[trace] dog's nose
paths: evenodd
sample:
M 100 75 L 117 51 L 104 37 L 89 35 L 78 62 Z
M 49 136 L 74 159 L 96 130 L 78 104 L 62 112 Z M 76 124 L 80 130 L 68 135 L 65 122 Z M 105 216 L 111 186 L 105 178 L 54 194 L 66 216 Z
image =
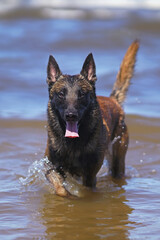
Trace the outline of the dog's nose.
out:
M 70 112 L 66 113 L 66 114 L 65 118 L 66 116 L 66 121 L 77 121 L 78 119 L 78 115 L 76 113 L 72 112 Z

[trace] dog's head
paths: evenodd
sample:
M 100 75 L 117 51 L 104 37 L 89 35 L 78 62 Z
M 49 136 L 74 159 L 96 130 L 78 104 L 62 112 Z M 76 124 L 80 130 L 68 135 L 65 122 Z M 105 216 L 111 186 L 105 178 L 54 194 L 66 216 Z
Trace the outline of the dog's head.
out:
M 53 109 L 55 109 L 58 115 L 62 121 L 61 121 L 65 126 L 66 131 L 65 132 L 65 137 L 74 138 L 79 137 L 78 130 L 80 124 L 84 116 L 95 98 L 95 90 L 96 72 L 95 63 L 92 54 L 89 54 L 86 59 L 81 70 L 80 74 L 74 75 L 63 75 L 55 59 L 50 55 L 48 64 L 47 73 L 47 80 L 49 91 L 50 102 Z

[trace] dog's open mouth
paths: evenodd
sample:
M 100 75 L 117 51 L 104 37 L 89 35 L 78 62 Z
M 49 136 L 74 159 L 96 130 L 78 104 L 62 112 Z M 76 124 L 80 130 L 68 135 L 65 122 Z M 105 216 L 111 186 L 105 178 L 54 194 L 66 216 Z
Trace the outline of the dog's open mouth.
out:
M 66 124 L 66 128 L 65 137 L 71 138 L 75 138 L 79 137 L 78 130 L 78 122 L 76 121 L 67 121 Z

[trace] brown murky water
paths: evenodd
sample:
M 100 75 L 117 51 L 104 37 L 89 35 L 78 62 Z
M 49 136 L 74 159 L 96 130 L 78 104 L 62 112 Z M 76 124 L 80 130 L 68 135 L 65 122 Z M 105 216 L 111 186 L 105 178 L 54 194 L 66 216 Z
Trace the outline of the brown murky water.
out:
M 131 137 L 129 150 L 127 156 L 126 164 L 127 168 L 126 172 L 128 177 L 122 182 L 113 182 L 108 178 L 105 164 L 101 169 L 98 179 L 97 190 L 93 192 L 85 189 L 70 180 L 67 184 L 73 184 L 72 189 L 81 197 L 75 200 L 61 198 L 55 195 L 53 190 L 44 177 L 43 158 L 46 141 L 45 121 L 17 120 L 0 120 L 0 130 L 2 138 L 0 142 L 0 146 L 1 163 L 0 172 L 1 180 L 0 203 L 1 218 L 0 231 L 2 239 L 158 239 L 159 233 L 159 225 L 160 217 L 159 212 L 160 180 L 160 123 L 159 119 L 139 117 L 135 115 L 128 115 L 127 120 Z
M 160 240 L 160 106 L 160 73 L 159 69 L 160 57 L 160 22 L 159 11 L 104 9 L 95 10 L 75 9 L 63 11 L 52 8 L 35 7 L 32 0 L 28 6 L 24 0 L 16 1 L 17 5 L 14 9 L 4 7 L 4 3 L 0 2 L 1 6 L 0 17 L 0 131 L 0 177 L 1 181 L 0 194 L 0 239 L 10 240 L 15 239 L 77 240 L 95 240 L 99 239 L 116 240 L 141 239 Z M 117 71 L 123 56 L 128 46 L 136 38 L 140 39 L 141 45 L 137 60 L 136 70 L 125 106 L 126 116 L 130 134 L 130 144 L 126 159 L 126 181 L 113 181 L 108 177 L 106 162 L 103 166 L 98 175 L 97 189 L 93 192 L 82 187 L 80 183 L 67 176 L 66 187 L 77 195 L 77 199 L 60 198 L 54 194 L 54 189 L 50 186 L 45 177 L 45 164 L 47 160 L 43 158 L 46 142 L 46 123 L 47 87 L 45 83 L 46 75 L 46 67 L 49 54 L 54 54 L 63 72 L 73 74 L 78 73 L 87 54 L 92 51 L 96 60 L 98 78 L 97 89 L 98 94 L 108 96 L 111 91 Z

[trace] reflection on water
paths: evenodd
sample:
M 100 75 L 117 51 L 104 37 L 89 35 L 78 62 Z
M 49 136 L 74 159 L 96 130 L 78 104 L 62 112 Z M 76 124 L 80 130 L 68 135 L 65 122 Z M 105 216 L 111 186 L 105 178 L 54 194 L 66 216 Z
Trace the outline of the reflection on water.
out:
M 59 198 L 48 194 L 44 195 L 42 203 L 43 208 L 39 210 L 41 214 L 44 224 L 46 228 L 45 235 L 46 233 L 46 239 L 51 239 L 55 236 L 55 239 L 116 239 L 128 239 L 128 231 L 129 227 L 132 223 L 128 218 L 129 214 L 131 214 L 132 210 L 126 203 L 125 195 L 125 191 L 121 189 L 109 195 L 97 193 L 91 193 L 85 198 L 77 200 L 72 201 L 63 199 L 59 200 Z

